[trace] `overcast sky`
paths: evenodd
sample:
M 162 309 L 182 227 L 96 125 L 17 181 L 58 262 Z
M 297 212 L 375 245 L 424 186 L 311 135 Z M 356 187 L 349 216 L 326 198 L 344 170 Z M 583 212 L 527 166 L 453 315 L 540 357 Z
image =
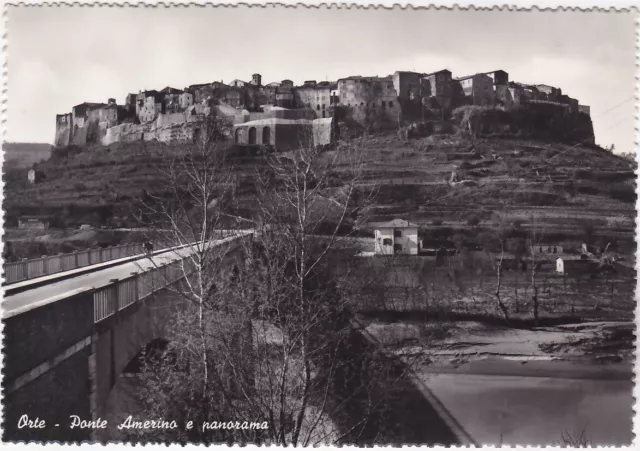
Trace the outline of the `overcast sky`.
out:
M 458 76 L 499 69 L 507 70 L 512 81 L 556 86 L 591 108 L 597 143 L 604 146 L 614 144 L 617 152 L 631 152 L 634 146 L 635 16 L 629 13 L 367 10 L 239 7 L 227 8 L 206 6 L 173 8 L 85 7 L 8 7 L 8 117 L 6 141 L 53 143 L 56 114 L 70 112 L 73 106 L 85 101 L 105 102 L 112 96 L 121 104 L 127 93 L 136 93 L 142 89 L 182 88 L 192 84 L 236 79 L 250 80 L 252 72 L 262 73 L 264 84 L 288 78 L 299 84 L 305 80 L 332 80 L 351 75 L 387 75 L 399 70 L 430 72 L 446 68 Z

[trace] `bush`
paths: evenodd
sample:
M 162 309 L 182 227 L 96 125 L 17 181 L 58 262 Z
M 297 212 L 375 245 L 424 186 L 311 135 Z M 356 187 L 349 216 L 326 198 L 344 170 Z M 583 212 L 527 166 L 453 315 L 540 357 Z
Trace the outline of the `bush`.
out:
M 441 226 L 443 222 L 442 219 L 437 218 L 439 219 L 435 219 L 432 221 L 432 225 L 437 226 Z
M 635 189 L 633 186 L 622 183 L 616 183 L 608 186 L 608 195 L 612 198 L 624 202 L 635 203 L 636 199 L 636 194 Z
M 475 227 L 479 225 L 481 221 L 479 217 L 476 215 L 472 215 L 467 218 L 467 224 L 470 226 Z

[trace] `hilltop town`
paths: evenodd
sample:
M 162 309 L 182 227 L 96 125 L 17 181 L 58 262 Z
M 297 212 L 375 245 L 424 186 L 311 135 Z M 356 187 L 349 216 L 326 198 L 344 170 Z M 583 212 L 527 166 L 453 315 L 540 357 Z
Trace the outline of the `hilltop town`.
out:
M 56 115 L 55 147 L 82 146 L 89 144 L 108 145 L 118 142 L 151 141 L 169 142 L 194 140 L 208 131 L 214 117 L 219 135 L 238 145 L 268 145 L 284 150 L 298 146 L 301 132 L 306 132 L 315 145 L 328 144 L 334 139 L 338 121 L 373 131 L 397 128 L 412 123 L 431 119 L 442 122 L 449 119 L 453 110 L 465 104 L 506 111 L 541 109 L 547 115 L 585 115 L 579 119 L 588 119 L 590 109 L 562 92 L 560 88 L 542 84 L 532 85 L 510 81 L 508 73 L 502 69 L 453 79 L 451 71 L 445 69 L 431 73 L 399 71 L 385 77 L 348 76 L 335 82 L 310 80 L 297 87 L 290 79 L 263 85 L 261 74 L 253 74 L 250 83 L 235 79 L 229 83 L 216 82 L 192 85 L 183 89 L 168 87 L 161 90 L 146 90 L 127 95 L 122 106 L 111 97 L 106 104 L 86 102 L 73 107 L 71 113 Z

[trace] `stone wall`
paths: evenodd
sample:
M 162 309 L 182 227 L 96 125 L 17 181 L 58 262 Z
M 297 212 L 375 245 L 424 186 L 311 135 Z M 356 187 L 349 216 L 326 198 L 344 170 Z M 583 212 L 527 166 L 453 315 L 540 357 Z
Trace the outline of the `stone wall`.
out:
M 402 71 L 397 71 L 392 75 L 393 85 L 398 97 L 404 99 L 408 99 L 412 93 L 419 94 L 421 82 L 419 73 Z
M 69 114 L 56 115 L 56 133 L 55 135 L 54 146 L 59 147 L 65 147 L 71 144 L 72 140 L 73 130 L 73 125 L 72 114 Z
M 145 127 L 142 125 L 125 123 L 107 129 L 105 135 L 102 139 L 102 144 L 107 146 L 117 142 L 131 142 L 143 140 L 144 131 Z
M 345 108 L 350 119 L 360 124 L 364 127 L 374 130 L 380 130 L 392 128 L 396 128 L 401 120 L 402 111 L 392 79 L 389 77 L 384 79 L 370 79 L 362 78 L 339 80 L 338 85 L 340 105 Z
M 63 439 L 69 415 L 74 414 L 90 419 L 88 372 L 88 340 L 93 331 L 93 294 L 89 291 L 4 319 L 4 383 L 5 388 L 4 440 L 18 440 L 27 438 L 45 440 Z M 25 413 L 33 420 L 37 417 L 46 421 L 49 426 L 46 430 L 17 429 L 18 418 Z M 61 354 L 66 357 L 57 361 Z M 58 429 L 54 424 L 61 424 Z
M 89 390 L 89 359 L 90 347 L 86 347 L 18 390 L 4 395 L 3 403 L 4 407 L 3 417 L 3 441 L 74 441 L 89 440 L 91 430 L 76 428 L 72 430 L 68 428 L 70 415 L 76 415 L 86 420 L 91 420 L 91 414 Z M 46 429 L 17 428 L 19 417 L 27 414 L 32 421 L 37 418 L 46 422 Z M 32 343 L 36 348 L 40 343 Z M 55 339 L 48 338 L 52 343 Z

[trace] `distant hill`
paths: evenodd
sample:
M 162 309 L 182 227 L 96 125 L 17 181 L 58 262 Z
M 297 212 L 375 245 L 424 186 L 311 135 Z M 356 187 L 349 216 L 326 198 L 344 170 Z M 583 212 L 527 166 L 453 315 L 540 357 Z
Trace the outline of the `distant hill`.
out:
M 4 143 L 2 147 L 4 154 L 4 162 L 5 168 L 30 168 L 34 163 L 38 163 L 49 158 L 51 155 L 52 145 L 45 143 Z

